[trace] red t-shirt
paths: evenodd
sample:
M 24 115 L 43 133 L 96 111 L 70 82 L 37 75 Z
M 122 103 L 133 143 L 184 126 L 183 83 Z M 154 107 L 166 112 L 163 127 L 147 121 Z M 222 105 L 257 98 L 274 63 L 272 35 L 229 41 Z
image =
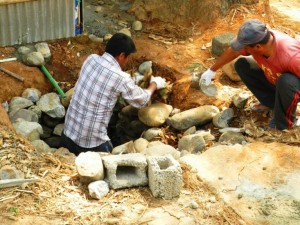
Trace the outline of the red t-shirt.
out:
M 256 61 L 259 67 L 263 70 L 266 77 L 271 84 L 276 84 L 278 77 L 283 73 L 288 72 L 294 74 L 300 78 L 300 42 L 286 34 L 282 33 L 278 31 L 272 30 L 270 35 L 273 35 L 275 43 L 275 50 L 272 55 L 268 59 L 262 56 L 257 54 L 252 55 Z M 249 55 L 244 48 L 239 52 L 243 55 Z

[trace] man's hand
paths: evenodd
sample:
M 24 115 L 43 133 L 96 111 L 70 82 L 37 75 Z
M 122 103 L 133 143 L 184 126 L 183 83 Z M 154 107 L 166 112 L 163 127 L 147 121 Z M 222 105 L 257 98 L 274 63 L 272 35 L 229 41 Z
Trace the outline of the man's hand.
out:
M 153 82 L 155 82 L 157 86 L 157 90 L 160 89 L 167 87 L 166 86 L 166 79 L 159 76 L 156 77 L 152 76 L 151 75 L 150 83 Z
M 211 79 L 215 77 L 216 72 L 211 70 L 212 69 L 209 69 L 207 70 L 202 74 L 199 82 L 199 86 L 201 86 L 201 84 L 203 84 L 207 86 L 211 83 Z

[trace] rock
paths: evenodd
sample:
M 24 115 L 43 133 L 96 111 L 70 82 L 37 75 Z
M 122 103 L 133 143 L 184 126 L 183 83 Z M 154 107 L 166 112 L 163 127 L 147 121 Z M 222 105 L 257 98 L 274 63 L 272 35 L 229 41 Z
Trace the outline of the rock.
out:
M 153 141 L 149 142 L 148 147 L 151 147 L 159 145 L 166 145 L 164 143 L 158 140 L 157 141 Z
M 99 13 L 103 11 L 103 7 L 102 6 L 98 6 L 95 8 L 95 12 L 98 13 Z
M 92 34 L 90 35 L 89 36 L 90 40 L 96 43 L 103 43 L 104 39 L 96 36 L 97 35 Z
M 119 33 L 122 33 L 130 37 L 132 36 L 130 30 L 126 28 L 121 28 L 123 29 L 119 30 Z
M 26 99 L 28 98 L 20 97 L 13 97 L 10 102 L 9 105 L 9 112 L 17 109 L 22 109 L 27 108 L 35 104 L 30 100 Z
M 23 59 L 24 64 L 28 66 L 35 66 L 39 67 L 45 64 L 45 61 L 43 55 L 39 52 L 30 52 L 30 53 L 24 56 Z
M 173 108 L 172 112 L 171 112 L 170 116 L 172 116 L 176 114 L 181 112 L 181 110 L 177 108 Z
M 137 153 L 140 153 L 146 149 L 149 143 L 149 141 L 143 138 L 140 138 L 134 141 L 134 148 Z
M 92 198 L 97 199 L 102 199 L 109 191 L 109 186 L 107 182 L 103 181 L 93 181 L 95 182 L 91 182 L 88 186 L 89 193 Z
M 30 110 L 26 109 L 20 109 L 18 110 L 14 110 L 9 113 L 9 117 L 12 123 L 17 122 L 15 121 L 19 118 L 21 118 L 26 121 L 33 122 L 38 122 L 39 120 L 38 115 L 34 112 Z
M 169 154 L 173 156 L 174 159 L 179 159 L 180 157 L 180 152 L 178 151 L 173 147 L 172 146 L 161 143 L 160 144 L 152 145 L 148 145 L 148 146 L 142 153 L 147 156 L 164 156 Z
M 53 151 L 48 144 L 41 140 L 36 140 L 32 141 L 32 143 L 38 151 L 44 152 L 48 152 L 52 153 Z
M 49 47 L 47 43 L 43 42 L 41 43 L 37 43 L 35 46 L 36 50 L 41 53 L 44 58 L 46 61 L 50 59 L 51 57 L 51 52 Z
M 40 119 L 42 115 L 42 112 L 40 108 L 36 105 L 33 105 L 31 106 L 27 109 L 37 114 L 38 118 Z
M 205 141 L 206 142 L 215 140 L 215 137 L 209 132 L 211 131 L 201 130 L 197 130 L 195 134 L 201 135 Z
M 112 34 L 105 34 L 103 39 L 105 42 L 109 42 L 108 41 L 112 36 Z
M 84 152 L 79 154 L 76 158 L 75 163 L 76 168 L 80 176 L 80 178 L 81 182 L 85 183 L 89 183 L 94 181 L 101 180 L 104 178 L 104 169 L 101 157 L 100 156 L 97 152 Z
M 219 145 L 211 148 L 199 155 L 187 155 L 180 158 L 180 162 L 188 165 L 196 169 L 197 173 L 201 180 L 211 187 L 215 195 L 222 198 L 226 204 L 240 215 L 244 222 L 243 224 L 286 224 L 295 225 L 299 223 L 299 215 L 298 211 L 299 207 L 300 185 L 299 181 L 300 167 L 299 163 L 300 157 L 299 146 L 291 146 L 274 142 L 272 143 L 254 142 L 254 143 L 243 145 L 236 144 L 232 146 Z M 265 213 L 261 211 L 264 209 Z
M 228 131 L 223 133 L 222 134 L 220 137 L 218 142 L 222 144 L 230 145 L 237 144 L 242 144 L 246 143 L 246 140 L 242 133 Z
M 66 97 L 61 99 L 61 102 L 63 106 L 67 108 L 69 106 L 72 96 L 74 92 L 74 88 L 72 88 L 66 92 L 65 95 Z
M 34 88 L 26 88 L 22 93 L 22 97 L 26 98 L 26 99 L 30 100 L 34 103 L 38 101 L 41 96 L 41 92 L 38 89 Z
M 75 154 L 71 153 L 68 149 L 61 147 L 59 148 L 52 154 L 56 157 L 63 163 L 70 164 L 75 164 L 75 160 L 76 158 Z
M 24 135 L 29 141 L 32 141 L 40 139 L 40 136 L 43 132 L 42 126 L 39 123 L 35 122 L 29 122 L 20 118 L 18 119 L 17 119 L 15 123 L 13 123 L 14 128 L 15 128 L 17 133 Z
M 133 141 L 130 141 L 126 143 L 115 147 L 114 149 L 113 147 L 112 154 L 114 155 L 125 154 L 130 153 L 134 153 L 135 151 L 134 145 Z
M 236 132 L 241 133 L 245 132 L 245 130 L 246 129 L 242 128 L 229 127 L 220 129 L 219 128 L 219 132 L 223 133 L 228 131 L 232 132 Z
M 3 109 L 7 112 L 9 111 L 9 105 L 7 101 L 3 102 L 2 105 Z
M 201 152 L 205 147 L 206 142 L 205 141 L 201 134 L 193 134 L 191 135 L 186 135 L 179 139 L 178 144 L 178 150 L 180 151 L 185 150 L 191 153 L 195 153 L 194 154 Z
M 65 109 L 63 105 L 61 104 L 59 96 L 55 93 L 49 93 L 44 95 L 43 95 L 37 103 L 37 105 L 42 111 L 50 116 L 50 117 L 55 118 L 63 118 L 65 115 Z
M 132 29 L 136 31 L 138 31 L 142 30 L 142 26 L 143 28 L 142 23 L 142 22 L 137 20 L 133 22 L 132 25 Z
M 173 107 L 170 105 L 169 105 L 162 103 L 156 103 L 151 105 L 140 109 L 138 113 L 139 120 L 145 124 L 146 125 L 152 127 L 158 127 L 164 124 L 166 120 L 169 116 L 172 111 Z
M 199 207 L 199 206 L 195 200 L 192 200 L 190 203 L 190 207 L 193 209 L 198 209 Z
M 159 128 L 151 128 L 149 129 L 142 134 L 142 137 L 146 139 L 148 141 L 150 141 L 157 137 L 159 137 L 162 133 L 161 129 Z
M 211 105 L 204 105 L 206 106 L 202 106 L 184 111 L 173 116 L 169 118 L 168 117 L 167 123 L 173 127 L 178 130 L 184 130 L 189 128 L 193 126 L 202 125 L 206 123 L 211 121 L 214 116 L 218 113 L 219 113 L 219 109 L 215 106 Z
M 8 165 L 4 165 L 6 166 L 1 167 L 0 172 L 0 180 L 13 179 L 24 179 L 24 173 L 21 171 L 12 166 Z
M 190 216 L 186 216 L 182 218 L 180 218 L 180 220 L 179 224 L 182 225 L 193 225 L 197 224 L 197 219 L 194 218 Z
M 152 61 L 146 61 L 141 64 L 139 66 L 138 70 L 140 74 L 145 75 L 151 75 L 152 73 Z
M 244 108 L 250 96 L 252 95 L 251 92 L 247 91 L 244 91 L 240 92 L 236 94 L 232 97 L 233 103 L 237 108 L 242 109 Z
M 232 108 L 228 108 L 219 113 L 213 117 L 213 124 L 218 128 L 224 128 L 229 126 L 229 122 L 233 119 L 234 115 L 234 112 Z
M 62 132 L 64 128 L 64 123 L 60 124 L 59 124 L 55 126 L 53 133 L 54 134 L 58 136 L 61 136 Z
M 183 134 L 183 136 L 195 134 L 196 132 L 196 127 L 195 126 L 188 128 Z
M 20 46 L 17 51 L 21 56 L 22 58 L 25 54 L 26 55 L 31 52 L 32 52 L 32 49 L 26 46 Z

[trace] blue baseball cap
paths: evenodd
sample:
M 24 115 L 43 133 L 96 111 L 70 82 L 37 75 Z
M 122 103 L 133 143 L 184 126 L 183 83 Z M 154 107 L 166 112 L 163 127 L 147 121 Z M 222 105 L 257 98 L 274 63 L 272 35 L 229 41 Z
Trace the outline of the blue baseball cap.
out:
M 245 22 L 240 28 L 238 34 L 236 38 L 232 40 L 230 45 L 233 50 L 238 51 L 242 49 L 247 45 L 254 44 L 259 42 L 263 40 L 266 36 L 268 32 L 267 25 L 262 22 L 256 19 L 250 19 Z

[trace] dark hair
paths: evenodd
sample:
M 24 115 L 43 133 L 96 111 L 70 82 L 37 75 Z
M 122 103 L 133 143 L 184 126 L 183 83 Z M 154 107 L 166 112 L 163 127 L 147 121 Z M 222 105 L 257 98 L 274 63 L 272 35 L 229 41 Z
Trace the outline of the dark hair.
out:
M 106 46 L 105 51 L 106 52 L 110 54 L 114 57 L 118 56 L 119 55 L 123 52 L 124 52 L 126 57 L 130 54 L 136 52 L 136 48 L 134 43 L 132 39 L 127 35 L 123 33 L 116 33 L 110 38 Z
M 270 34 L 269 30 L 268 30 L 264 38 L 260 41 L 256 43 L 250 44 L 247 46 L 253 47 L 258 44 L 262 44 L 262 45 L 267 43 L 269 41 L 270 37 L 271 34 Z

